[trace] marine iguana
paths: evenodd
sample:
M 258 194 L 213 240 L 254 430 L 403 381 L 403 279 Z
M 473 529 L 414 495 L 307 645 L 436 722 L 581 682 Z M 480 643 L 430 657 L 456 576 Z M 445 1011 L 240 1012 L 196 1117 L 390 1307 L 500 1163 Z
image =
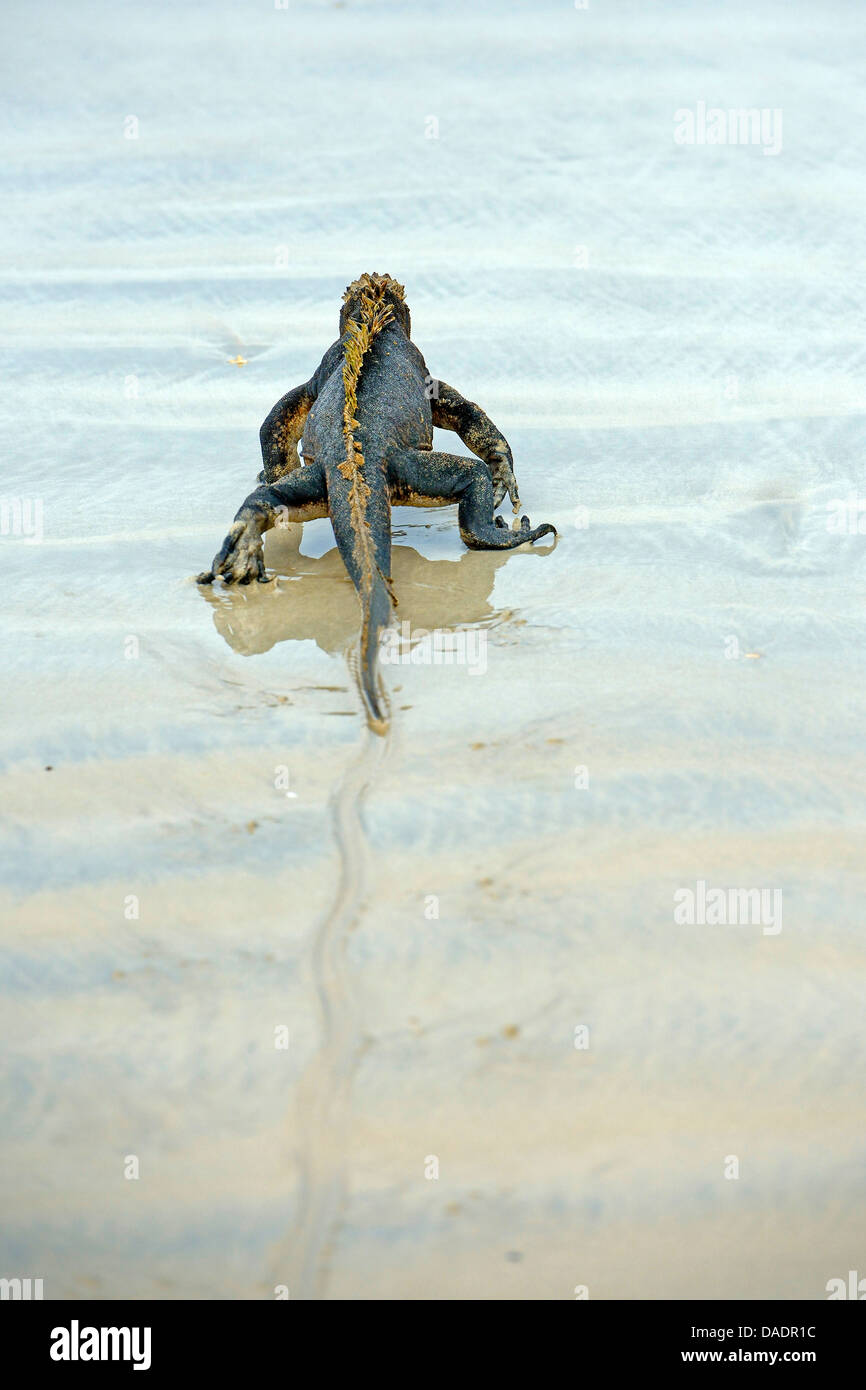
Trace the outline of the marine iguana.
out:
M 391 588 L 391 505 L 442 506 L 457 502 L 459 531 L 466 546 L 475 549 L 510 549 L 556 531 L 550 523 L 533 528 L 525 515 L 513 529 L 493 512 L 508 493 L 516 513 L 520 502 L 509 443 L 483 411 L 441 380 L 431 379 L 421 352 L 411 340 L 411 325 L 404 287 L 387 275 L 364 274 L 345 289 L 339 323 L 340 334 L 309 381 L 282 396 L 259 430 L 264 466 L 259 487 L 244 500 L 211 569 L 198 575 L 198 583 L 267 581 L 261 535 L 273 525 L 330 516 L 339 551 L 359 596 L 362 613 L 360 681 L 369 727 L 382 734 L 389 719 L 377 680 L 376 660 L 380 634 L 389 624 L 396 599 Z M 466 458 L 432 450 L 433 426 L 454 431 L 477 458 Z M 303 466 L 296 450 L 300 440 Z

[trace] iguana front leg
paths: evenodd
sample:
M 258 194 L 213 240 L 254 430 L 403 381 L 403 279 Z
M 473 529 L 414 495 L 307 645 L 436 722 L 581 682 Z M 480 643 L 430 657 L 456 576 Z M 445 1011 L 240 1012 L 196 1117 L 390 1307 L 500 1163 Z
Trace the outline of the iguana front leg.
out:
M 342 343 L 338 339 L 328 348 L 314 374 L 308 381 L 286 393 L 273 407 L 260 428 L 260 441 L 264 468 L 257 478 L 259 482 L 272 483 L 292 473 L 301 466 L 297 450 L 308 415 L 319 393 L 333 372 L 338 369 L 342 356 Z
M 508 492 L 515 512 L 519 511 L 520 501 L 517 482 L 513 470 L 513 458 L 507 440 L 479 406 L 465 398 L 446 382 L 434 380 L 431 406 L 434 426 L 456 432 L 466 446 L 489 466 L 494 486 L 494 507 L 498 507 Z
M 227 536 L 210 569 L 196 576 L 199 584 L 209 584 L 219 575 L 227 585 L 236 582 L 247 584 L 254 578 L 261 582 L 267 581 L 263 555 L 262 537 L 264 532 L 278 523 L 301 522 L 328 515 L 326 486 L 324 472 L 320 465 L 310 464 L 273 485 L 262 485 L 248 496 L 238 511 Z
M 310 381 L 289 391 L 275 404 L 260 428 L 260 441 L 264 468 L 259 475 L 259 482 L 273 483 L 301 467 L 297 449 L 307 417 L 315 399 L 313 382 Z

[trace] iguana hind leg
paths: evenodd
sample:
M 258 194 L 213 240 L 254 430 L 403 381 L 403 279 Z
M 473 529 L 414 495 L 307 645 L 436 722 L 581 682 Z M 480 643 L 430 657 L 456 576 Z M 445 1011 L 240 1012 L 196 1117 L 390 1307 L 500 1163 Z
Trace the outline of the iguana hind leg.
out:
M 519 529 L 511 530 L 503 518 L 494 518 L 494 486 L 488 467 L 478 459 L 470 459 L 435 451 L 405 449 L 394 455 L 388 464 L 388 481 L 393 505 L 437 506 L 445 502 L 457 502 L 460 534 L 467 547 L 474 549 L 509 549 L 556 532 L 551 523 L 532 528 L 528 517 L 522 516 Z
M 233 582 L 248 583 L 254 578 L 264 583 L 267 579 L 263 557 L 262 534 L 278 523 L 299 522 L 327 516 L 327 495 L 324 471 L 319 465 L 312 464 L 301 468 L 274 484 L 261 486 L 247 497 L 238 512 L 227 536 L 210 569 L 197 577 L 197 583 L 211 583 L 219 575 L 228 585 Z

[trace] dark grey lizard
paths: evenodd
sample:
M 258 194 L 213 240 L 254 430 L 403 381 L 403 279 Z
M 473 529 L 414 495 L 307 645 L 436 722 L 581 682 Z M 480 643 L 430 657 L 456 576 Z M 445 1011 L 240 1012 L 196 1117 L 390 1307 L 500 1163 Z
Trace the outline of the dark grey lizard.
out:
M 197 578 L 200 583 L 266 581 L 261 535 L 272 525 L 330 516 L 339 550 L 358 593 L 362 611 L 360 647 L 361 687 L 370 728 L 385 731 L 389 719 L 376 672 L 379 638 L 392 616 L 390 505 L 432 507 L 457 503 L 459 531 L 466 546 L 476 549 L 510 549 L 556 531 L 550 523 L 532 528 L 526 515 L 514 529 L 493 513 L 507 493 L 517 511 L 519 499 L 510 446 L 483 410 L 442 381 L 431 379 L 422 354 L 411 340 L 410 316 L 403 287 L 388 275 L 364 274 L 346 289 L 340 316 L 340 337 L 331 345 L 311 379 L 280 398 L 259 431 L 264 465 L 259 487 L 245 499 L 211 568 Z M 433 426 L 455 431 L 476 457 L 467 458 L 432 450 Z M 304 463 L 297 457 L 300 440 Z

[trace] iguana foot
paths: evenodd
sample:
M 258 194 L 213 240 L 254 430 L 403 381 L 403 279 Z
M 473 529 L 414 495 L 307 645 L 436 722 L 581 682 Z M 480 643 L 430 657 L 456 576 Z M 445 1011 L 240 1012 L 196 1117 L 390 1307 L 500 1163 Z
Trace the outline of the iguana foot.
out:
M 505 518 L 498 516 L 494 518 L 492 537 L 489 527 L 461 514 L 459 520 L 461 537 L 469 549 L 514 548 L 528 542 L 533 542 L 548 534 L 557 534 L 552 524 L 545 523 L 533 528 L 528 516 L 524 515 L 512 527 Z
M 199 584 L 210 584 L 219 575 L 227 585 L 235 582 L 246 584 L 255 578 L 260 582 L 267 582 L 262 543 L 262 533 L 276 524 L 308 520 L 327 515 L 327 496 L 323 471 L 320 466 L 312 465 L 297 469 L 271 486 L 261 486 L 247 497 L 238 512 L 222 547 L 215 557 L 211 569 L 196 576 Z
M 512 525 L 503 516 L 495 516 L 494 523 L 497 527 L 505 531 L 510 535 L 520 537 L 518 544 L 522 544 L 528 541 L 534 541 L 547 534 L 557 534 L 553 524 L 545 523 L 533 529 L 528 516 L 524 515 Z
M 261 529 L 257 517 L 235 520 L 220 550 L 215 557 L 211 569 L 198 575 L 197 582 L 201 584 L 210 584 L 217 577 L 221 577 L 226 585 L 235 582 L 246 584 L 255 578 L 260 582 L 266 582 L 267 578 L 264 561 Z
M 510 499 L 515 515 L 519 513 L 520 501 L 517 481 L 513 471 L 513 462 L 510 448 L 506 445 L 503 449 L 499 450 L 487 461 L 493 480 L 493 502 L 494 510 L 500 506 L 507 495 Z

